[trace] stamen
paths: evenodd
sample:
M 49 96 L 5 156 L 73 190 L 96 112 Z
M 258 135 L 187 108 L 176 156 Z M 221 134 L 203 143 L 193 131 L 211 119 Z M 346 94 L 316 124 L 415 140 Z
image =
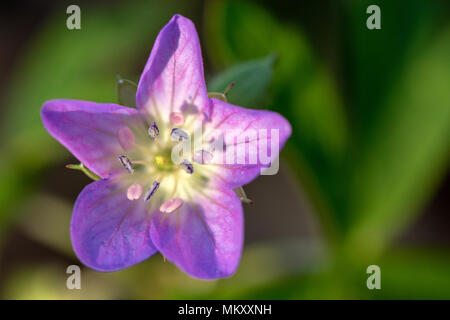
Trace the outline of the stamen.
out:
M 193 165 L 188 161 L 185 159 L 180 163 L 180 167 L 186 171 L 187 173 L 192 174 L 194 171 Z
M 211 163 L 212 157 L 213 159 L 213 154 L 210 152 L 206 150 L 198 150 L 194 153 L 193 160 L 196 163 L 203 164 L 207 164 Z
M 134 172 L 133 164 L 132 163 L 127 157 L 123 155 L 119 155 L 118 158 L 122 164 L 130 174 L 133 174 Z
M 184 140 L 188 140 L 189 139 L 189 135 L 184 130 L 177 128 L 173 128 L 171 131 L 171 137 L 173 141 L 179 141 L 179 142 Z
M 178 112 L 171 112 L 170 117 L 170 123 L 175 126 L 182 126 L 184 123 L 184 118 L 183 114 L 182 114 Z
M 171 213 L 173 212 L 182 206 L 184 202 L 182 199 L 177 198 L 173 198 L 164 202 L 160 207 L 159 210 L 164 213 Z
M 161 184 L 157 181 L 154 181 L 151 187 L 147 193 L 144 199 L 144 201 L 148 201 L 154 194 L 158 189 L 160 185 Z
M 149 136 L 154 139 L 155 138 L 159 135 L 159 129 L 155 122 L 152 122 L 152 123 L 149 128 L 148 131 Z
M 136 200 L 140 198 L 142 194 L 143 189 L 141 185 L 139 184 L 132 184 L 127 190 L 127 198 L 130 200 Z

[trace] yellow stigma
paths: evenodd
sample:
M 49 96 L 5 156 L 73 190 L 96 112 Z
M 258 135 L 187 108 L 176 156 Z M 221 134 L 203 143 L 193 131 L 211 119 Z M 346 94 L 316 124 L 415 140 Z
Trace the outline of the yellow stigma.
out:
M 155 161 L 158 166 L 162 166 L 167 163 L 167 159 L 163 156 L 162 155 L 158 155 L 155 157 Z

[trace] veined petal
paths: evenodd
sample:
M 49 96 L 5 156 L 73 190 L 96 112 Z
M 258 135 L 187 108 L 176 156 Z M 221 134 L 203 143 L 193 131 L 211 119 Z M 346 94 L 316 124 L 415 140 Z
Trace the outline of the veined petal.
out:
M 127 187 L 111 179 L 104 179 L 93 182 L 85 187 L 78 197 L 75 204 L 70 228 L 72 244 L 77 255 L 83 264 L 91 268 L 100 271 L 117 271 L 141 262 L 157 252 L 149 236 L 148 203 L 138 200 L 128 200 L 127 195 Z
M 207 144 L 206 150 L 213 150 L 213 159 L 210 165 L 206 164 L 204 168 L 212 171 L 212 177 L 214 181 L 228 188 L 236 188 L 250 182 L 264 170 L 273 170 L 274 175 L 278 169 L 275 164 L 281 150 L 291 133 L 291 127 L 288 121 L 278 113 L 272 111 L 248 109 L 230 104 L 217 99 L 211 99 L 211 115 L 209 120 L 204 123 L 204 140 Z
M 175 15 L 170 21 L 160 32 L 156 40 L 149 58 L 140 79 L 137 92 L 137 107 L 143 109 L 154 119 L 168 123 L 172 112 L 183 114 L 209 111 L 207 92 L 204 77 L 203 64 L 199 39 L 194 25 L 190 20 L 180 15 Z
M 132 131 L 125 129 L 129 126 L 135 126 L 139 121 L 138 111 L 134 109 L 112 104 L 95 103 L 86 101 L 72 100 L 52 100 L 47 102 L 42 106 L 41 115 L 44 125 L 51 135 L 62 144 L 78 158 L 85 166 L 98 175 L 104 178 L 108 176 L 116 169 L 121 169 L 117 156 L 130 147 L 126 145 L 124 139 L 130 139 L 129 143 L 135 143 L 131 139 Z
M 170 213 L 152 212 L 150 234 L 153 242 L 158 249 L 165 257 L 191 276 L 203 279 L 213 279 L 230 276 L 236 269 L 240 260 L 243 243 L 243 216 L 241 202 L 232 190 L 211 189 L 209 190 L 196 192 L 192 199 L 184 203 L 179 209 Z

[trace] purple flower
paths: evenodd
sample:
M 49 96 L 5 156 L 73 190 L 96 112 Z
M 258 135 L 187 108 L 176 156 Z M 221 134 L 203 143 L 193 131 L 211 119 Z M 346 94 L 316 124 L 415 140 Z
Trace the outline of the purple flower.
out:
M 45 103 L 41 112 L 44 125 L 50 134 L 74 154 L 84 165 L 101 178 L 85 187 L 76 200 L 70 228 L 73 247 L 80 260 L 89 267 L 101 271 L 115 271 L 137 264 L 158 252 L 191 276 L 206 279 L 212 279 L 230 276 L 238 267 L 243 245 L 243 211 L 241 202 L 233 190 L 250 182 L 275 160 L 278 154 L 271 143 L 276 142 L 281 149 L 291 132 L 289 122 L 275 112 L 245 109 L 208 96 L 205 83 L 199 40 L 193 22 L 176 14 L 159 34 L 139 82 L 136 99 L 137 109 L 116 105 L 73 100 L 53 100 Z M 174 145 L 197 139 L 196 130 L 201 129 L 201 145 L 192 144 L 177 163 L 172 160 Z M 262 151 L 251 147 L 255 142 L 268 148 L 269 163 L 261 160 L 249 161 Z M 240 150 L 235 153 L 245 162 L 223 161 L 230 150 Z M 227 134 L 231 130 L 239 137 L 247 136 L 245 141 L 237 142 Z M 261 129 L 266 130 L 266 134 L 253 137 L 247 132 L 257 133 Z

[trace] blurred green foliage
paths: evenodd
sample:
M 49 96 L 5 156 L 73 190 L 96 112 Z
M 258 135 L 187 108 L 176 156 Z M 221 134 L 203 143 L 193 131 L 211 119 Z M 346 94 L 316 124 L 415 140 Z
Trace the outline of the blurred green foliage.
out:
M 235 84 L 227 95 L 228 100 L 233 102 L 234 104 L 247 107 L 256 107 L 261 104 L 272 78 L 273 65 L 276 59 L 275 55 L 270 55 L 264 58 L 252 61 L 244 62 L 234 66 L 226 70 L 208 82 L 208 92 L 224 92 L 231 83 Z
M 337 57 L 342 69 L 332 69 L 311 43 L 301 24 L 286 21 L 270 13 L 268 9 L 252 1 L 205 1 L 202 41 L 203 53 L 218 71 L 208 82 L 209 91 L 223 91 L 232 81 L 236 84 L 227 97 L 231 103 L 252 108 L 268 108 L 283 114 L 292 124 L 293 134 L 283 153 L 296 179 L 308 197 L 318 218 L 324 241 L 299 239 L 253 244 L 246 248 L 240 268 L 232 278 L 209 282 L 192 279 L 157 256 L 135 267 L 113 274 L 103 274 L 83 269 L 90 285 L 79 292 L 69 292 L 64 288 L 65 276 L 59 265 L 26 266 L 8 279 L 1 295 L 12 298 L 329 298 L 450 298 L 450 254 L 442 249 L 404 248 L 395 244 L 396 236 L 409 226 L 448 170 L 450 125 L 450 70 L 447 66 L 450 60 L 450 26 L 438 1 L 376 1 L 382 9 L 382 30 L 371 31 L 365 27 L 366 9 L 370 1 L 339 1 L 334 6 L 341 22 L 337 41 L 340 45 Z M 43 101 L 55 98 L 67 98 L 107 102 L 117 101 L 114 92 L 114 76 L 117 71 L 126 78 L 137 79 L 157 33 L 175 12 L 190 16 L 195 6 L 179 1 L 133 1 L 102 6 L 91 5 L 83 11 L 82 32 L 68 31 L 60 14 L 52 16 L 28 45 L 9 84 L 5 98 L 7 113 L 1 118 L 0 185 L 0 235 L 13 221 L 30 238 L 69 259 L 74 259 L 69 241 L 68 226 L 72 203 L 35 190 L 49 168 L 63 161 L 69 154 L 51 138 L 42 126 L 39 111 Z M 379 264 L 382 271 L 382 291 L 368 291 L 365 285 L 366 267 L 371 264 Z M 134 87 L 127 82 L 120 85 L 119 103 L 132 106 Z
M 449 68 L 443 68 L 450 60 L 449 24 L 439 24 L 439 2 L 412 1 L 380 1 L 383 17 L 381 30 L 372 31 L 365 28 L 365 10 L 371 1 L 341 1 L 339 11 L 345 20 L 342 35 L 344 63 L 349 64 L 346 69 L 344 91 L 340 94 L 332 73 L 316 55 L 299 27 L 295 28 L 275 19 L 266 11 L 253 3 L 229 0 L 209 2 L 206 28 L 208 51 L 213 61 L 221 68 L 276 52 L 279 57 L 279 64 L 275 65 L 271 92 L 272 100 L 267 106 L 285 115 L 293 124 L 293 136 L 288 145 L 289 159 L 320 215 L 337 258 L 335 268 L 331 273 L 337 277 L 343 273 L 350 274 L 377 259 L 396 235 L 406 227 L 427 199 L 448 168 L 450 115 Z M 304 282 L 302 277 L 296 284 Z

